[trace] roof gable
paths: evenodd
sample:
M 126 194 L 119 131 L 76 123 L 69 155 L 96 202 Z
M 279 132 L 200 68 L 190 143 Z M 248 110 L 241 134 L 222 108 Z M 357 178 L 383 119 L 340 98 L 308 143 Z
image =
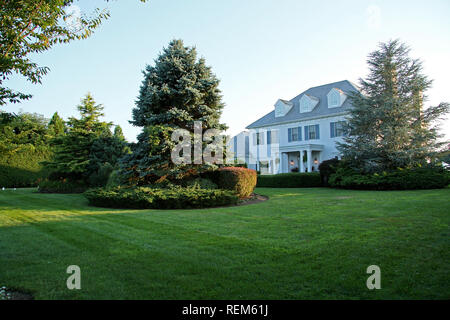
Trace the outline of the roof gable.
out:
M 334 88 L 341 90 L 346 96 L 351 92 L 357 92 L 358 88 L 353 84 L 347 80 L 341 81 L 310 88 L 288 101 L 294 105 L 284 116 L 275 117 L 275 109 L 246 127 L 250 129 L 254 128 L 279 124 L 280 123 L 299 121 L 305 118 L 317 117 L 331 115 L 345 111 L 347 111 L 351 106 L 349 99 L 345 99 L 340 108 L 328 108 L 328 101 L 327 94 Z M 300 100 L 306 94 L 309 98 L 314 97 L 318 100 L 317 105 L 309 112 L 300 112 Z

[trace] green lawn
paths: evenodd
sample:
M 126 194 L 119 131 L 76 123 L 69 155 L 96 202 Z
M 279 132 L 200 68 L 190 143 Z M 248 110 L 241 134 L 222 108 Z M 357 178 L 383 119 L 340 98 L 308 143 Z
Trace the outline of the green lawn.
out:
M 314 188 L 310 189 L 257 189 L 258 193 L 270 196 L 270 201 L 246 206 L 213 209 L 160 211 L 156 210 L 114 210 L 89 207 L 81 195 L 37 194 L 31 189 L 0 191 L 0 285 L 31 293 L 38 299 L 339 299 L 343 298 L 358 299 L 450 299 L 449 263 L 450 259 L 450 189 L 418 191 L 374 192 L 339 190 Z M 373 264 L 381 266 L 381 290 L 368 290 L 366 286 L 366 268 Z M 67 290 L 66 285 L 66 267 L 77 264 L 81 269 L 81 290 Z

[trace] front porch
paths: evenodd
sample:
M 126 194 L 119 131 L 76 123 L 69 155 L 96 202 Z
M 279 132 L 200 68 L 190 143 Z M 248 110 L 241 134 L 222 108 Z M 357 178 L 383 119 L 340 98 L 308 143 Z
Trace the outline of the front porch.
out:
M 318 171 L 318 167 L 322 160 L 323 149 L 323 145 L 311 144 L 303 144 L 305 145 L 289 146 L 291 147 L 280 148 L 281 160 L 280 173 L 299 172 L 311 172 Z

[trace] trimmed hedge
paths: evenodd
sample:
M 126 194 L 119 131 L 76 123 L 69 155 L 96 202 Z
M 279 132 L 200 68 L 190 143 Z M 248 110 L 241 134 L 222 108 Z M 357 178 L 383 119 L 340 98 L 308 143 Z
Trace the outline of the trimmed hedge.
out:
M 13 153 L 5 154 L 0 154 L 0 187 L 12 188 L 13 187 L 33 187 L 37 185 L 40 180 L 44 179 L 48 176 L 48 172 L 40 165 L 40 162 L 48 160 L 51 155 L 50 151 L 46 149 L 40 150 L 30 146 L 30 147 L 19 150 Z
M 66 180 L 59 180 L 55 181 L 51 180 L 44 180 L 39 183 L 38 188 L 38 192 L 43 193 L 60 193 L 64 194 L 75 193 L 81 193 L 85 192 L 88 188 L 83 182 L 70 182 Z
M 212 190 L 196 188 L 188 188 L 158 189 L 145 187 L 125 188 L 118 187 L 110 189 L 98 188 L 86 191 L 84 195 L 88 200 L 90 205 L 101 207 L 135 209 L 169 209 L 192 208 L 203 208 L 229 205 L 238 203 L 238 197 L 231 192 L 224 190 Z
M 252 194 L 257 182 L 257 175 L 255 170 L 249 169 L 242 167 L 225 167 L 218 170 L 217 175 L 217 184 L 220 189 L 229 190 L 233 191 L 240 199 L 247 198 Z
M 285 188 L 302 188 L 317 187 L 321 187 L 321 178 L 319 172 L 313 172 L 309 173 L 284 173 L 273 175 L 258 175 L 257 187 Z
M 443 188 L 449 185 L 450 181 L 450 176 L 449 172 L 443 168 L 433 167 L 421 167 L 410 169 L 399 169 L 395 171 L 371 174 L 360 174 L 349 168 L 339 168 L 335 173 L 330 176 L 329 183 L 331 187 L 350 189 L 373 190 L 400 190 L 423 189 L 430 189 Z

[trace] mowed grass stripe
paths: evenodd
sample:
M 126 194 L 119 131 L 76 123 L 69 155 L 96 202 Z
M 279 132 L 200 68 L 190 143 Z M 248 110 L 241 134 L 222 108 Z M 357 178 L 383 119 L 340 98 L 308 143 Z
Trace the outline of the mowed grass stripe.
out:
M 393 192 L 369 192 L 323 189 L 259 189 L 258 192 L 270 196 L 270 201 L 249 206 L 196 210 L 114 210 L 89 207 L 81 195 L 40 195 L 27 190 L 8 191 L 0 194 L 0 282 L 9 286 L 32 292 L 36 298 L 91 299 L 257 299 L 340 298 L 359 299 L 382 298 L 448 298 L 449 216 L 448 189 L 440 190 Z M 83 290 L 73 291 L 65 289 L 65 267 L 79 260 L 83 276 Z M 383 271 L 383 290 L 369 291 L 365 286 L 367 265 L 378 263 Z

